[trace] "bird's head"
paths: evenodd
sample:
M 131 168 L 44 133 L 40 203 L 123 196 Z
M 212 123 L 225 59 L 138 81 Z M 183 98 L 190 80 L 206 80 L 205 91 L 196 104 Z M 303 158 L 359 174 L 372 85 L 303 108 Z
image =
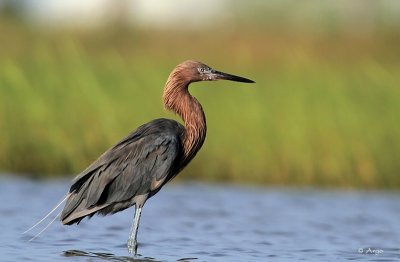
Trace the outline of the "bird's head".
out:
M 249 83 L 255 83 L 254 81 L 246 78 L 218 71 L 198 61 L 189 60 L 180 64 L 176 67 L 181 77 L 182 77 L 189 82 L 207 81 L 226 80 Z

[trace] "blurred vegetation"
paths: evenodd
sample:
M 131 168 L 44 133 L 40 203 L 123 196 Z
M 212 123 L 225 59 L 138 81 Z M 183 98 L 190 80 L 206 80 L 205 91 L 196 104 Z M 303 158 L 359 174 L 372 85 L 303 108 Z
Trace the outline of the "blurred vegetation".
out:
M 263 27 L 236 26 L 226 30 L 213 30 L 186 32 L 131 29 L 120 25 L 91 31 L 67 30 L 38 31 L 12 19 L 3 18 L 0 24 L 0 168 L 6 172 L 51 176 L 78 173 L 105 150 L 139 125 L 158 117 L 177 118 L 163 109 L 161 98 L 163 86 L 172 68 L 181 61 L 188 59 L 200 60 L 217 69 L 253 79 L 258 83 L 251 86 L 231 82 L 199 83 L 191 85 L 191 91 L 202 104 L 206 112 L 208 127 L 206 143 L 194 161 L 178 178 L 245 183 L 307 185 L 375 188 L 400 188 L 400 35 L 397 30 L 386 30 L 357 34 L 339 31 L 326 33 L 294 32 L 290 30 L 267 30 Z

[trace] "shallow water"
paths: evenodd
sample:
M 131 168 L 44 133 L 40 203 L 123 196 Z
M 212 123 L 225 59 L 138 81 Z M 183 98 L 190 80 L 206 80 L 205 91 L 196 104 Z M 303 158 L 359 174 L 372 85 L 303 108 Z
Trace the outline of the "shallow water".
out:
M 27 241 L 38 231 L 21 234 L 46 214 L 62 198 L 69 186 L 69 181 L 33 181 L 2 176 L 0 180 L 0 218 L 1 232 L 0 247 L 1 261 L 205 261 L 344 261 L 348 260 L 365 261 L 391 261 L 400 260 L 400 194 L 391 192 L 354 192 L 302 189 L 262 188 L 197 184 L 172 184 L 165 187 L 154 197 L 147 202 L 143 212 L 138 238 L 139 244 L 138 252 L 140 256 L 133 258 L 127 252 L 126 243 L 135 210 L 131 208 L 114 215 L 83 220 L 79 226 L 62 226 L 58 221 L 31 243 Z

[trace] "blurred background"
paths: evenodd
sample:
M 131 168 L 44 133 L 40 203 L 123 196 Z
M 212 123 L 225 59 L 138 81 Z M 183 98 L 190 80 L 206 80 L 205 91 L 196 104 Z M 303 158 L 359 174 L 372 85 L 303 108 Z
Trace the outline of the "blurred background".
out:
M 0 196 L 1 254 L 4 261 L 59 261 L 83 256 L 91 260 L 98 258 L 116 261 L 131 261 L 126 249 L 126 237 L 134 214 L 131 208 L 107 218 L 92 217 L 92 221 L 85 220 L 77 227 L 64 227 L 57 222 L 33 242 L 27 242 L 57 217 L 56 212 L 34 230 L 21 234 L 47 213 L 65 193 L 71 180 L 107 149 L 140 125 L 159 117 L 181 119 L 163 109 L 161 96 L 168 75 L 176 65 L 187 59 L 199 60 L 216 69 L 255 80 L 252 85 L 224 81 L 194 83 L 189 90 L 202 104 L 207 117 L 208 132 L 205 144 L 191 164 L 175 179 L 178 183 L 167 186 L 146 205 L 139 232 L 139 261 L 288 261 L 399 260 L 400 226 L 397 219 L 400 215 L 400 0 L 338 0 L 334 1 L 300 0 L 201 0 L 67 0 L 0 0 Z
M 104 151 L 139 125 L 159 117 L 178 118 L 163 109 L 161 98 L 164 83 L 174 66 L 187 59 L 199 60 L 219 70 L 247 77 L 256 81 L 253 86 L 226 82 L 193 84 L 190 90 L 204 106 L 208 124 L 207 139 L 199 155 L 177 179 L 272 185 L 293 185 L 350 188 L 400 188 L 400 2 L 396 0 L 310 1 L 285 0 L 257 1 L 222 0 L 218 1 L 96 0 L 43 1 L 21 0 L 1 0 L 0 5 L 0 169 L 2 173 L 18 176 L 46 177 L 73 176 L 81 171 Z

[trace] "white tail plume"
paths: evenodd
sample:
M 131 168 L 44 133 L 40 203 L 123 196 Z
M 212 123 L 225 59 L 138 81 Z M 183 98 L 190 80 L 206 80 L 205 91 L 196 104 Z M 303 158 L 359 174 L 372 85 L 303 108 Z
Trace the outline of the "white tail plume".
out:
M 70 196 L 70 193 L 69 193 L 45 216 L 35 224 L 31 227 L 22 233 L 23 234 L 25 234 L 33 229 L 39 225 L 47 218 L 58 209 L 61 204 Z M 60 215 L 62 213 L 60 212 L 48 225 L 36 235 L 28 241 L 32 241 L 34 239 L 47 229 Z

